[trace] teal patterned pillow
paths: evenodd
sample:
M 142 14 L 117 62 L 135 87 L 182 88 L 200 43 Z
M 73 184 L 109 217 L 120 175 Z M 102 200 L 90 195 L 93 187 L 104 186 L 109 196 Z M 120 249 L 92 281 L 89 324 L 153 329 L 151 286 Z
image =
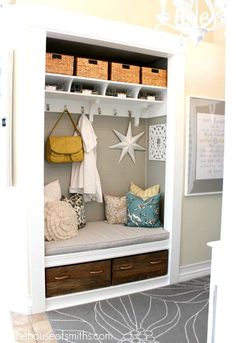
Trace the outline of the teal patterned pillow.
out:
M 161 197 L 160 193 L 156 195 L 145 200 L 130 193 L 127 193 L 127 226 L 134 227 L 147 227 L 152 228 L 159 227 L 162 225 L 159 218 L 160 202 Z

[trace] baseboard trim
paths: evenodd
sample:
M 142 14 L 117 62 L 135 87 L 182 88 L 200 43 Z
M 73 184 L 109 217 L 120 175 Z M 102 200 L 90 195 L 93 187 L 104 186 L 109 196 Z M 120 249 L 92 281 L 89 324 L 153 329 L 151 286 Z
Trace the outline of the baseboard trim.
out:
M 211 260 L 201 262 L 192 264 L 191 265 L 181 266 L 179 272 L 179 282 L 182 282 L 190 280 L 195 278 L 202 277 L 208 275 L 210 275 L 211 269 Z
M 22 314 L 27 315 L 33 314 L 32 313 L 32 297 L 30 296 L 28 296 L 25 301 L 26 302 L 14 301 L 13 299 L 12 304 L 10 301 L 10 311 L 13 312 Z
M 32 303 L 32 297 L 30 296 L 28 296 L 28 301 L 27 314 L 30 315 L 32 314 L 32 306 L 33 308 Z

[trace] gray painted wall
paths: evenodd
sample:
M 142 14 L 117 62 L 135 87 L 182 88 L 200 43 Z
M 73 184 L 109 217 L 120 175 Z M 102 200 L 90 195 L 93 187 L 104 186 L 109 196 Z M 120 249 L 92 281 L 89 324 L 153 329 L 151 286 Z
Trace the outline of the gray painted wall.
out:
M 184 266 L 209 260 L 211 259 L 211 249 L 206 245 L 210 241 L 217 241 L 220 237 L 221 216 L 222 202 L 222 198 L 221 194 L 214 194 L 210 195 L 183 197 L 182 208 L 182 222 L 181 245 L 181 250 L 180 265 Z M 205 97 L 203 98 L 214 99 L 224 100 L 224 60 L 225 54 L 224 47 L 203 42 L 197 47 L 192 44 L 188 44 L 186 66 L 186 96 Z M 204 63 L 199 62 L 204 60 Z

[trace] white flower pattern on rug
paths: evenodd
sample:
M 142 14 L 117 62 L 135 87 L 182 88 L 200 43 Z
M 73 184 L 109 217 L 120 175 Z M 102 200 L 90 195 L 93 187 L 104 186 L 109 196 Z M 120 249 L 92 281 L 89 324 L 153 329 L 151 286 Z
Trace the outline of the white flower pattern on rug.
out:
M 102 342 L 106 341 L 120 343 L 149 343 L 153 342 L 160 343 L 206 343 L 207 327 L 207 318 L 209 291 L 209 276 L 182 283 L 135 294 L 97 302 L 92 304 L 88 304 L 62 310 L 49 312 L 49 318 L 55 334 L 62 333 L 83 332 L 85 336 L 81 336 L 76 340 L 59 340 L 60 343 L 65 342 L 73 343 L 78 342 Z

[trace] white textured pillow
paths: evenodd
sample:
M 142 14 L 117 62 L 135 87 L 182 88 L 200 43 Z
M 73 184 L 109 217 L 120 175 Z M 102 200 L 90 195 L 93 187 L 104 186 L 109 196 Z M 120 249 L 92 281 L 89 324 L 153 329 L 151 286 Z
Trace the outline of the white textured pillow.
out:
M 59 180 L 58 179 L 44 186 L 44 202 L 45 204 L 48 202 L 52 201 L 56 201 L 60 200 L 62 195 L 61 192 L 61 188 Z
M 78 222 L 76 213 L 73 208 L 70 204 L 63 201 L 52 201 L 46 203 L 45 208 L 45 234 L 46 240 L 50 241 L 63 240 L 69 239 L 75 237 L 78 233 Z

